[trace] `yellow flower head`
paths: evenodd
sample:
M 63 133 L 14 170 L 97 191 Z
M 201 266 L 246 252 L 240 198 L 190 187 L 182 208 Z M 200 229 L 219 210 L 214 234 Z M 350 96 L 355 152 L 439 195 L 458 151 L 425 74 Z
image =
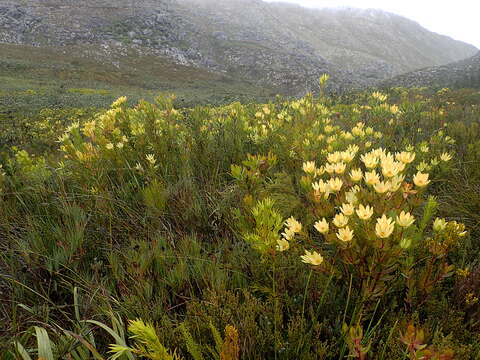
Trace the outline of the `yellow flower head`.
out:
M 328 134 L 329 133 L 334 131 L 334 130 L 333 126 L 329 125 L 326 125 L 324 128 L 324 132 Z
M 346 152 L 354 153 L 352 154 L 356 155 L 357 154 L 360 149 L 361 148 L 357 145 L 355 144 L 351 144 L 347 147 Z
M 387 99 L 387 95 L 385 95 L 380 92 L 376 91 L 377 92 L 373 92 L 371 96 L 375 99 L 381 102 L 385 102 Z
M 344 203 L 340 208 L 341 212 L 346 216 L 350 216 L 353 215 L 355 210 L 353 205 L 349 203 Z
M 394 176 L 396 175 L 403 170 L 405 166 L 404 163 L 394 161 L 386 160 L 387 161 L 382 161 L 381 165 L 382 167 L 382 173 L 385 177 L 389 178 Z
M 398 111 L 400 111 L 398 106 L 394 104 L 395 105 L 391 105 L 390 107 L 390 111 L 392 114 L 396 114 L 400 112 Z
M 433 166 L 437 166 L 439 163 L 439 161 L 437 157 L 435 157 L 431 159 L 430 164 Z
M 353 137 L 353 135 L 349 132 L 342 132 L 341 136 L 345 139 L 347 140 L 351 140 Z
M 358 182 L 363 178 L 363 174 L 361 170 L 361 169 L 356 168 L 358 169 L 352 169 L 350 173 L 350 177 L 353 182 Z
M 362 162 L 363 162 L 368 169 L 372 169 L 376 167 L 378 163 L 378 158 L 375 154 L 370 152 L 370 153 L 365 154 L 360 157 Z
M 460 269 L 462 268 L 456 270 L 457 275 L 461 276 L 462 277 L 468 277 L 470 275 L 470 271 L 468 267 L 464 269 Z
M 413 181 L 415 185 L 419 187 L 423 187 L 429 184 L 431 182 L 428 180 L 429 174 L 427 173 L 421 173 L 420 171 L 413 177 Z
M 388 182 L 379 182 L 373 185 L 376 192 L 380 194 L 383 194 L 389 191 L 390 189 L 390 183 Z
M 352 204 L 356 204 L 358 201 L 358 199 L 356 195 L 356 191 L 353 191 L 351 190 L 345 193 L 345 198 L 348 203 Z
M 436 232 L 440 232 L 444 230 L 446 228 L 447 222 L 445 219 L 437 217 L 434 222 L 433 225 L 433 230 Z
M 379 175 L 374 171 L 370 171 L 372 172 L 366 172 L 364 176 L 365 182 L 367 185 L 371 185 L 372 186 L 380 182 L 380 180 Z
M 156 162 L 155 155 L 153 154 L 147 154 L 146 156 L 146 160 L 153 166 Z
M 347 163 L 351 162 L 355 157 L 356 152 L 355 152 L 351 150 L 347 150 L 343 152 L 341 156 L 343 161 L 345 161 Z
M 322 166 L 321 167 L 316 169 L 316 173 L 315 174 L 316 176 L 320 176 L 325 173 L 325 168 L 326 167 Z
M 328 81 L 330 77 L 330 75 L 326 73 L 322 74 L 322 75 L 319 80 L 320 84 L 321 85 L 323 86 Z
M 342 156 L 340 152 L 336 151 L 336 152 L 328 154 L 327 159 L 327 161 L 334 164 L 335 163 L 339 162 L 342 158 Z
M 295 232 L 291 229 L 287 227 L 281 235 L 282 235 L 284 239 L 289 241 L 293 239 L 295 235 Z
M 284 223 L 287 228 L 294 233 L 298 233 L 300 232 L 302 228 L 302 224 L 295 219 L 294 217 L 290 217 Z
M 396 218 L 396 223 L 400 226 L 406 228 L 410 226 L 414 223 L 415 219 L 409 212 L 406 212 L 402 211 Z
M 358 217 L 363 220 L 367 220 L 370 219 L 373 214 L 373 207 L 369 206 L 370 205 L 364 206 L 360 204 L 358 207 L 358 209 L 356 211 Z
M 324 168 L 325 168 L 325 171 L 329 174 L 333 174 L 335 171 L 336 166 L 334 162 L 333 164 L 327 163 Z
M 411 152 L 403 151 L 404 152 L 397 153 L 395 156 L 397 160 L 403 162 L 401 163 L 407 164 L 412 163 L 415 158 L 415 153 Z
M 357 127 L 353 127 L 355 128 L 352 128 L 352 134 L 359 137 L 363 137 L 365 135 L 365 131 L 361 128 Z
M 107 148 L 105 149 L 112 150 L 114 147 L 115 146 L 111 143 L 107 143 L 105 147 Z
M 422 145 L 420 148 L 420 151 L 426 153 L 430 150 L 429 149 L 428 145 L 424 145 L 426 144 Z
M 64 133 L 64 134 L 58 137 L 57 142 L 62 143 L 69 139 L 70 134 L 67 132 Z
M 377 222 L 375 228 L 376 235 L 380 238 L 387 238 L 393 233 L 394 227 L 394 220 L 388 217 L 384 214 L 381 218 L 377 218 Z
M 123 96 L 121 97 L 119 97 L 116 101 L 112 103 L 111 107 L 114 108 L 116 108 L 120 106 L 126 102 L 127 101 L 127 97 Z
M 395 192 L 399 190 L 404 180 L 404 176 L 402 175 L 397 175 L 393 177 L 392 177 L 389 182 L 391 192 Z
M 276 249 L 281 252 L 288 250 L 290 246 L 289 242 L 285 239 L 278 239 Z
M 329 229 L 329 225 L 325 218 L 324 218 L 321 220 L 317 221 L 314 225 L 315 229 L 319 232 L 323 234 L 324 234 L 328 233 Z
M 315 251 L 310 252 L 306 250 L 305 251 L 305 255 L 301 256 L 302 262 L 316 266 L 320 265 L 323 261 L 324 260 L 323 258 L 320 254 Z
M 334 225 L 339 228 L 345 227 L 348 223 L 349 219 L 348 217 L 341 213 L 337 214 L 336 214 L 332 222 L 333 222 Z
M 337 238 L 342 241 L 345 242 L 350 242 L 353 238 L 354 232 L 347 226 L 343 228 L 340 228 L 336 234 Z
M 329 136 L 326 141 L 327 141 L 328 144 L 330 144 L 334 142 L 337 138 L 337 136 L 335 135 L 331 135 L 333 136 Z
M 448 153 L 445 152 L 441 154 L 440 158 L 442 161 L 447 162 L 452 159 L 452 155 Z
M 312 188 L 313 188 L 315 192 L 321 193 L 325 193 L 329 191 L 329 185 L 321 179 L 318 182 L 312 183 Z
M 461 237 L 465 236 L 467 233 L 467 231 L 465 231 L 465 225 L 460 223 L 455 222 L 457 221 L 452 221 L 451 224 L 453 224 L 458 236 Z
M 96 122 L 94 119 L 93 121 L 87 122 L 83 125 L 82 131 L 84 135 L 92 138 L 95 134 Z
M 344 173 L 346 168 L 346 164 L 342 162 L 339 162 L 335 164 L 335 173 L 339 174 L 343 174 Z
M 390 153 L 386 152 L 384 149 L 380 148 L 376 150 L 377 155 L 380 159 L 381 163 L 392 163 L 395 161 L 394 156 Z
M 306 173 L 311 174 L 315 174 L 316 170 L 316 166 L 314 161 L 308 161 L 303 163 L 303 171 Z
M 337 178 L 331 178 L 328 183 L 330 188 L 333 192 L 339 192 L 343 184 L 343 182 L 341 179 Z

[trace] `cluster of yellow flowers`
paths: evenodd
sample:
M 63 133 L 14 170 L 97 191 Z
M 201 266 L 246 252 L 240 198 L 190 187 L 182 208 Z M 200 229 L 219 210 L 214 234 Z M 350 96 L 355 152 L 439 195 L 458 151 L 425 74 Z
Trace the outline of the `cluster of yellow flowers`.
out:
M 358 151 L 358 147 L 354 145 L 350 145 L 348 149 L 342 152 L 338 151 L 327 154 L 327 163 L 321 167 L 317 168 L 314 161 L 307 161 L 303 163 L 303 171 L 314 178 L 318 177 L 326 173 L 333 175 L 327 181 L 320 179 L 311 183 L 315 195 L 318 199 L 323 193 L 323 199 L 328 199 L 329 195 L 340 191 L 345 182 L 359 183 L 363 179 L 366 185 L 373 188 L 377 193 L 382 194 L 398 191 L 405 179 L 404 171 L 407 165 L 411 163 L 415 158 L 415 153 L 405 151 L 397 153 L 394 155 L 380 148 L 371 151 L 360 156 L 361 161 L 364 165 L 366 169 L 362 171 L 360 167 L 353 167 L 350 171 L 348 177 L 345 176 L 347 167 L 354 159 Z M 413 177 L 413 183 L 420 188 L 424 187 L 430 183 L 429 174 L 418 171 Z M 343 175 L 343 178 L 337 176 Z
M 289 241 L 291 241 L 298 232 L 299 234 L 302 229 L 302 224 L 292 217 L 291 217 L 285 221 L 285 225 L 286 227 L 283 233 L 282 234 L 282 238 L 277 240 L 277 250 L 279 251 L 283 251 L 288 250 L 290 246 Z
M 380 92 L 376 91 L 371 94 L 372 98 L 377 100 L 381 102 L 385 102 L 387 99 L 387 95 L 383 94 Z
M 458 236 L 461 237 L 465 236 L 467 233 L 467 231 L 465 231 L 465 226 L 455 221 L 451 221 L 449 222 L 442 218 L 436 218 L 434 221 L 433 226 L 433 230 L 438 233 L 440 233 L 446 230 L 447 226 L 450 225 Z
M 391 237 L 397 225 L 399 232 L 399 246 L 408 247 L 412 240 L 403 237 L 403 231 L 415 223 L 415 217 L 405 208 L 398 212 L 393 208 L 389 208 L 387 200 L 392 198 L 393 194 L 400 191 L 399 196 L 405 198 L 411 193 L 416 193 L 424 188 L 430 183 L 429 174 L 420 171 L 414 172 L 411 180 L 418 190 L 414 191 L 411 184 L 406 181 L 407 170 L 415 160 L 416 156 L 412 149 L 395 153 L 391 153 L 382 148 L 373 149 L 358 156 L 359 147 L 355 145 L 349 145 L 345 151 L 335 151 L 326 154 L 326 163 L 318 168 L 315 161 L 304 161 L 302 168 L 312 182 L 313 198 L 320 203 L 324 201 L 336 203 L 343 200 L 337 207 L 339 212 L 334 215 L 330 222 L 324 217 L 314 223 L 314 228 L 328 240 L 337 239 L 342 246 L 348 246 L 355 237 L 355 228 L 366 229 L 361 223 L 369 222 L 376 211 L 371 204 L 363 204 L 358 201 L 359 196 L 384 204 L 382 208 L 376 210 L 380 213 L 372 230 L 378 239 L 387 239 Z M 302 261 L 313 265 L 318 265 L 323 261 L 323 257 L 318 253 L 314 251 L 302 255 Z M 436 219 L 433 227 L 435 231 L 446 226 L 441 219 Z M 451 155 L 443 154 L 443 162 L 451 159 Z M 396 212 L 396 217 L 389 217 L 386 212 Z M 330 236 L 331 224 L 334 226 L 334 237 Z M 377 193 L 377 197 L 371 196 L 372 192 Z M 327 179 L 321 177 L 328 174 Z M 333 193 L 334 198 L 328 200 Z M 355 217 L 359 219 L 354 221 Z
M 167 100 L 162 107 L 141 101 L 135 108 L 126 108 L 127 97 L 121 97 L 115 101 L 107 111 L 97 114 L 94 118 L 81 123 L 77 121 L 68 126 L 58 140 L 60 150 L 66 159 L 71 160 L 89 168 L 95 168 L 94 164 L 99 165 L 102 160 L 110 161 L 117 168 L 123 161 L 123 166 L 130 167 L 130 163 L 136 164 L 135 168 L 138 170 L 143 169 L 142 162 L 149 166 L 156 168 L 156 164 L 152 160 L 150 152 L 155 148 L 155 141 L 160 137 L 170 136 L 176 144 L 183 148 L 188 138 L 185 126 L 178 121 L 182 116 L 179 111 L 175 110 Z

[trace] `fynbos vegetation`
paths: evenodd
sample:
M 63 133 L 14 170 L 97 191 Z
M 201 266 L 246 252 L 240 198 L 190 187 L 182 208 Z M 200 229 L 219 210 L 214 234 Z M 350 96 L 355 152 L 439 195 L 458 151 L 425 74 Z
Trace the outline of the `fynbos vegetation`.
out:
M 0 149 L 0 314 L 1 318 L 0 347 L 1 359 L 196 359 L 478 359 L 480 355 L 480 270 L 479 263 L 480 215 L 480 93 L 468 90 L 431 93 L 424 89 L 395 88 L 384 93 L 363 93 L 341 98 L 310 94 L 300 99 L 288 101 L 279 97 L 270 102 L 175 109 L 172 96 L 159 96 L 155 102 L 140 101 L 132 107 L 123 96 L 106 109 L 44 109 L 33 116 L 19 112 L 1 116 Z M 320 89 L 324 90 L 328 77 L 321 78 Z

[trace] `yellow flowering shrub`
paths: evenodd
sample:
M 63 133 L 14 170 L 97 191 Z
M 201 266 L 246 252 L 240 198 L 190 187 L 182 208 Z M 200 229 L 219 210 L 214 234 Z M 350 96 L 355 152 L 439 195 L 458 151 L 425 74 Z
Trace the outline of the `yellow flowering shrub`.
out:
M 270 180 L 267 176 L 260 177 L 259 165 L 251 172 L 256 178 L 255 190 L 239 165 L 232 165 L 232 174 L 247 195 L 243 205 L 246 209 L 254 203 L 252 199 L 261 198 L 252 212 L 257 213 L 267 199 L 261 200 L 263 196 L 280 197 L 278 187 L 268 182 L 283 184 L 282 192 L 296 197 L 295 210 L 301 223 L 294 219 L 285 223 L 282 231 L 278 227 L 281 223 L 279 212 L 286 217 L 293 215 L 270 203 L 265 219 L 276 219 L 275 224 L 268 225 L 268 231 L 257 229 L 255 242 L 250 235 L 244 238 L 251 243 L 265 241 L 271 251 L 277 250 L 286 254 L 293 250 L 294 228 L 303 229 L 300 237 L 304 250 L 301 260 L 347 281 L 352 277 L 354 286 L 364 301 L 369 302 L 386 294 L 407 291 L 406 301 L 410 303 L 422 296 L 428 295 L 432 287 L 452 273 L 452 266 L 448 264 L 447 254 L 461 243 L 461 238 L 465 235 L 463 225 L 450 223 L 447 242 L 437 235 L 431 238 L 435 200 L 426 198 L 426 190 L 433 179 L 430 172 L 435 173 L 441 164 L 451 160 L 451 155 L 445 150 L 449 145 L 443 131 L 436 131 L 428 144 L 422 141 L 394 149 L 371 146 L 383 142 L 389 143 L 391 135 L 385 135 L 360 121 L 348 124 L 332 120 L 330 109 L 308 97 L 290 105 L 290 111 L 298 113 L 302 136 L 285 139 L 276 146 L 291 149 L 278 154 L 275 162 L 265 161 L 265 168 L 288 166 L 289 173 L 280 171 Z M 367 112 L 386 104 L 387 97 L 379 93 L 373 93 L 371 106 L 363 110 Z M 302 117 L 309 117 L 314 112 L 317 117 L 302 128 Z M 394 113 L 401 117 L 401 111 L 395 109 Z M 292 220 L 300 224 L 292 227 Z

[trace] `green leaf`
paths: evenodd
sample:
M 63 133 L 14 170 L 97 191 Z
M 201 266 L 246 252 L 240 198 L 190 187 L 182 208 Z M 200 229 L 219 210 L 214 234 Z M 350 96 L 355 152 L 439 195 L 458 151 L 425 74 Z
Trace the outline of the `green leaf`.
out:
M 16 348 L 18 352 L 22 358 L 24 360 L 32 360 L 30 356 L 23 346 L 18 342 L 16 342 Z
M 35 326 L 35 330 L 37 339 L 38 351 L 38 357 L 47 360 L 55 360 L 53 354 L 51 341 L 50 340 L 47 331 L 43 328 Z
M 115 339 L 116 343 L 117 344 L 123 346 L 127 346 L 124 340 L 114 331 L 111 328 L 104 324 L 100 322 L 93 320 L 87 320 L 86 322 L 96 325 L 100 327 L 106 331 Z M 126 354 L 129 360 L 134 360 L 134 356 L 131 353 L 127 352 Z

